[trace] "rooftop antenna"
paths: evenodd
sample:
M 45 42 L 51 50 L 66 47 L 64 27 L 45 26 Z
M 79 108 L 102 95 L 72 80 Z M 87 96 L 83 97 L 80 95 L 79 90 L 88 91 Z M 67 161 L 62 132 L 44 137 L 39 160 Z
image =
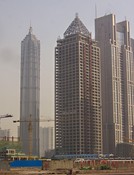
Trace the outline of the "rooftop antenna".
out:
M 78 13 L 77 14 L 76 12 L 75 17 L 78 18 Z
M 57 40 L 60 40 L 61 38 L 62 37 L 58 36 Z
M 32 33 L 31 21 L 30 19 L 30 24 L 29 33 Z
M 95 18 L 97 18 L 97 5 L 95 3 Z

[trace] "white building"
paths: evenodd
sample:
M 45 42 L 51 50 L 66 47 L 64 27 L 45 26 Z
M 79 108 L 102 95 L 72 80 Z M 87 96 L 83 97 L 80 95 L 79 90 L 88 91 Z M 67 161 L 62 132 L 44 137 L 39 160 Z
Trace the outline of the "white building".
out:
M 40 157 L 41 157 L 45 156 L 45 151 L 53 150 L 54 148 L 54 128 L 52 127 L 40 127 Z

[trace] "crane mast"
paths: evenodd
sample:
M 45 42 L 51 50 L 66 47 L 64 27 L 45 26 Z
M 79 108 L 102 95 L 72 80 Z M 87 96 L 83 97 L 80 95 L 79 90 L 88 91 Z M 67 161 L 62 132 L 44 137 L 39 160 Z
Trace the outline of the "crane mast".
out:
M 32 156 L 32 141 L 33 143 L 32 136 L 32 132 L 33 128 L 32 123 L 35 122 L 45 122 L 56 121 L 53 119 L 42 119 L 36 120 L 35 118 L 33 121 L 30 114 L 29 120 L 15 120 L 13 121 L 14 123 L 21 122 L 19 123 L 24 122 L 28 122 L 28 132 L 29 146 L 29 156 Z

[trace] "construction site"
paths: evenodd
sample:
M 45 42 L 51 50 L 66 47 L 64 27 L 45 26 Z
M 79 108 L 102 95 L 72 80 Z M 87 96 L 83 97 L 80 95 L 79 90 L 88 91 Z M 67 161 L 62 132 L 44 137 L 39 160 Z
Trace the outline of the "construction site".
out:
M 112 158 L 114 157 L 108 158 L 101 158 L 93 157 L 89 159 L 79 158 L 78 157 L 69 159 L 65 158 L 59 159 L 50 159 L 42 158 L 42 159 L 36 156 L 32 156 L 30 151 L 29 150 L 29 155 L 26 155 L 15 150 L 21 150 L 19 138 L 9 137 L 10 138 L 4 137 L 0 142 L 6 145 L 7 147 L 10 143 L 10 147 L 12 144 L 14 148 L 16 144 L 16 149 L 11 149 L 3 148 L 0 152 L 0 175 L 41 175 L 53 174 L 58 175 L 58 174 L 65 175 L 73 175 L 80 174 L 78 175 L 88 174 L 99 175 L 97 174 L 104 175 L 120 175 L 122 174 L 127 175 L 134 174 L 134 160 L 131 158 Z M 119 148 L 120 150 L 123 149 L 121 144 Z
M 64 157 L 64 156 L 59 159 L 55 157 L 55 159 L 50 159 L 44 158 L 42 159 L 37 156 L 33 156 L 32 151 L 33 147 L 32 138 L 32 122 L 31 117 L 27 120 L 19 120 L 13 121 L 14 123 L 21 122 L 27 123 L 28 131 L 28 138 L 29 142 L 28 147 L 28 154 L 26 154 L 22 153 L 21 142 L 19 137 L 7 137 L 5 136 L 0 138 L 0 174 L 7 175 L 18 175 L 18 174 L 22 175 L 26 174 L 28 175 L 32 175 L 36 174 L 37 175 L 42 174 L 40 175 L 52 174 L 73 175 L 80 174 L 78 175 L 87 174 L 91 174 L 95 175 L 100 174 L 112 175 L 119 174 L 117 175 L 124 174 L 128 175 L 130 174 L 134 174 L 134 160 L 128 156 L 130 154 L 132 157 L 133 153 L 133 140 L 128 140 L 126 137 L 126 143 L 125 143 L 118 145 L 117 149 L 118 153 L 122 158 L 112 158 L 114 157 L 109 158 L 89 157 L 84 159 L 80 158 L 79 159 L 79 154 L 78 156 L 69 158 L 70 157 Z M 5 118 L 5 119 L 9 117 L 14 117 L 11 115 L 2 115 L 1 117 L 0 115 L 0 120 Z M 54 121 L 52 120 L 48 120 L 44 119 L 46 120 L 40 120 L 44 122 L 48 121 Z M 39 122 L 39 120 L 34 120 L 34 122 Z M 128 143 L 131 141 L 131 144 Z M 123 157 L 127 157 L 128 158 L 123 158 Z
M 87 174 L 91 174 L 95 175 L 99 174 L 106 175 L 114 175 L 119 174 L 117 175 L 123 174 L 127 175 L 134 174 L 134 161 L 132 160 L 90 160 L 81 162 L 77 162 L 77 163 L 72 160 L 28 160 L 22 161 L 15 161 L 17 162 L 9 161 L 1 161 L 0 164 L 0 174 L 7 175 L 19 175 L 17 174 L 24 175 L 24 174 L 31 175 L 40 175 L 38 174 L 44 175 L 49 174 L 53 174 L 58 175 L 56 174 L 69 175 L 74 175 L 78 174 L 80 175 Z M 32 166 L 29 165 L 32 164 Z
M 52 174 L 73 175 L 80 174 L 78 175 L 87 174 L 91 174 L 95 175 L 100 174 L 112 175 L 119 174 L 117 175 L 124 174 L 128 175 L 130 174 L 134 174 L 134 160 L 129 158 L 125 159 L 117 159 L 113 158 L 111 159 L 107 158 L 89 157 L 86 159 L 79 158 L 79 156 L 73 157 L 62 157 L 59 159 L 46 159 L 48 158 L 42 159 L 37 156 L 33 156 L 32 152 L 33 148 L 32 135 L 33 127 L 32 122 L 44 122 L 55 121 L 53 120 L 49 120 L 43 119 L 39 121 L 40 120 L 31 120 L 31 116 L 26 120 L 14 120 L 13 123 L 22 122 L 27 123 L 28 137 L 27 135 L 28 139 L 29 142 L 27 150 L 28 150 L 28 154 L 26 154 L 22 153 L 22 151 L 21 142 L 19 137 L 7 137 L 5 136 L 0 138 L 0 174 L 7 175 L 23 175 L 27 174 L 28 175 L 32 175 L 36 174 L 37 175 L 42 174 L 40 175 Z M 126 143 L 120 144 L 117 149 L 118 153 L 121 157 L 129 157 L 129 152 L 132 157 L 133 145 L 133 140 L 128 140 L 126 137 Z M 2 115 L 1 114 L 0 119 L 4 119 L 11 117 L 14 117 L 11 115 Z M 128 143 L 131 141 L 131 144 Z

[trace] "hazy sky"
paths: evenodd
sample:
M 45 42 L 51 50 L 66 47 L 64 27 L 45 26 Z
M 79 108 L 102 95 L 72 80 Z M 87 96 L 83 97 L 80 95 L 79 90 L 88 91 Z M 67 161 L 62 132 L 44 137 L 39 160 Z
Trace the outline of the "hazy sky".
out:
M 21 42 L 28 33 L 30 23 L 33 28 L 33 32 L 40 41 L 41 45 L 41 76 L 40 91 L 41 89 L 40 98 L 40 116 L 48 118 L 54 118 L 54 48 L 56 45 L 56 41 L 59 36 L 63 38 L 63 34 L 74 18 L 76 13 L 78 13 L 80 18 L 92 34 L 94 38 L 94 29 L 95 7 L 95 3 L 97 8 L 97 17 L 112 13 L 116 14 L 116 22 L 122 21 L 126 19 L 130 21 L 131 31 L 131 37 L 134 37 L 134 0 L 0 0 L 0 115 L 9 113 L 13 115 L 15 119 L 19 119 L 20 101 L 20 54 Z M 10 128 L 12 133 L 15 133 L 16 125 L 12 123 L 12 119 L 1 119 L 1 129 Z

